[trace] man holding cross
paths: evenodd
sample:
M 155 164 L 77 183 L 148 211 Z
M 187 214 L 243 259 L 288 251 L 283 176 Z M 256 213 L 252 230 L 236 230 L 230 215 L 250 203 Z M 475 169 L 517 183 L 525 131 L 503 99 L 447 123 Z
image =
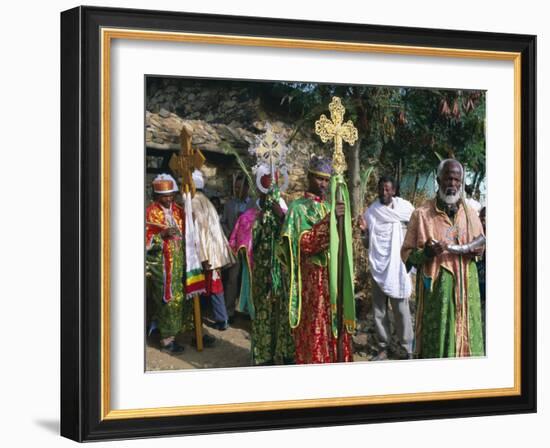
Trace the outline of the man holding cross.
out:
M 283 225 L 282 234 L 281 257 L 290 273 L 289 300 L 289 313 L 290 325 L 293 330 L 296 348 L 296 363 L 323 363 L 353 361 L 351 335 L 355 330 L 355 314 L 351 220 L 349 196 L 343 174 L 346 169 L 345 157 L 342 150 L 343 142 L 353 145 L 357 141 L 358 133 L 351 120 L 344 122 L 345 109 L 339 97 L 334 96 L 329 106 L 330 120 L 323 113 L 315 123 L 315 131 L 324 143 L 331 141 L 334 145 L 333 161 L 315 155 L 311 158 L 308 173 L 308 189 L 303 198 L 297 199 L 291 204 Z M 330 184 L 330 201 L 326 203 L 326 194 Z
M 282 236 L 281 257 L 290 274 L 289 301 L 290 299 L 289 315 L 295 343 L 295 359 L 297 364 L 337 362 L 337 339 L 333 330 L 333 316 L 336 311 L 331 305 L 329 286 L 329 265 L 330 221 L 329 204 L 325 201 L 332 170 L 331 160 L 315 156 L 311 157 L 308 173 L 308 188 L 303 197 L 296 200 L 291 203 L 282 228 Z M 343 361 L 352 361 L 351 337 L 347 332 L 343 332 Z M 335 206 L 335 216 L 344 216 L 344 203 L 339 202 Z

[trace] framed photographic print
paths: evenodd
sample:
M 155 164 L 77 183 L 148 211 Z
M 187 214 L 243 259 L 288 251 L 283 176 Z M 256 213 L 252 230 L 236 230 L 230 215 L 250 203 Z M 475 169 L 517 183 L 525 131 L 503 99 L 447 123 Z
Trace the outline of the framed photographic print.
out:
M 86 7 L 80 7 L 61 13 L 62 330 L 61 434 L 80 441 L 517 413 L 536 412 L 536 345 L 535 36 Z

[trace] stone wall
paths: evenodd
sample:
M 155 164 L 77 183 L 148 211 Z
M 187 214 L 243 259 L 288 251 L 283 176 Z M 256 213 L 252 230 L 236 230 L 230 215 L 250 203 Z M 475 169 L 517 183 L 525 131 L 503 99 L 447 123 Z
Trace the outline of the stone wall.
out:
M 182 126 L 186 125 L 193 135 L 192 142 L 195 148 L 216 153 L 224 153 L 231 150 L 237 152 L 249 168 L 255 163 L 248 150 L 255 136 L 265 131 L 266 123 L 270 123 L 274 132 L 285 142 L 290 142 L 291 150 L 287 156 L 290 177 L 287 195 L 290 200 L 298 195 L 305 187 L 305 169 L 311 153 L 322 154 L 331 150 L 313 133 L 314 123 L 306 123 L 297 130 L 297 124 L 278 114 L 268 111 L 251 82 L 248 86 L 239 85 L 233 88 L 222 86 L 217 89 L 215 83 L 198 80 L 173 78 L 169 79 L 157 79 L 153 82 L 149 82 L 146 103 L 146 146 L 150 148 L 173 150 L 179 148 L 179 136 Z M 207 186 L 215 182 L 218 189 L 220 182 L 208 177 L 208 173 L 228 179 L 239 167 L 235 164 L 231 166 L 213 167 L 218 169 L 207 169 Z

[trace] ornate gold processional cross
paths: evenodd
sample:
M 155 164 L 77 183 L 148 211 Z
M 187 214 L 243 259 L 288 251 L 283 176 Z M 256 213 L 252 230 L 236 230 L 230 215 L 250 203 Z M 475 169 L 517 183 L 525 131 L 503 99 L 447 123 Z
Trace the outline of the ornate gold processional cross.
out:
M 323 142 L 334 139 L 333 166 L 336 176 L 336 189 L 335 194 L 337 203 L 345 200 L 341 190 L 345 187 L 342 175 L 347 168 L 344 154 L 342 148 L 343 140 L 352 146 L 358 139 L 358 131 L 350 119 L 344 124 L 343 119 L 345 113 L 345 109 L 339 97 L 334 96 L 329 106 L 332 121 L 323 114 L 315 124 L 315 131 L 320 137 Z M 337 340 L 337 358 L 338 362 L 344 362 L 344 344 L 343 340 L 344 328 L 344 299 L 343 295 L 344 291 L 344 276 L 343 272 L 344 260 L 345 232 L 345 227 L 350 225 L 350 222 L 345 223 L 345 216 L 341 215 L 336 218 L 337 222 L 338 243 L 336 304 L 337 326 L 338 337 Z M 346 206 L 349 211 L 349 202 Z M 351 228 L 349 227 L 349 231 L 351 235 Z
M 344 154 L 342 148 L 342 140 L 352 145 L 358 140 L 358 133 L 357 129 L 350 120 L 343 124 L 343 118 L 345 113 L 345 109 L 339 97 L 334 96 L 329 106 L 332 121 L 323 114 L 319 117 L 321 118 L 315 122 L 315 133 L 320 136 L 321 140 L 325 143 L 330 139 L 334 139 L 333 167 L 336 174 L 341 175 L 347 168 Z
M 173 154 L 169 162 L 169 167 L 177 176 L 181 176 L 181 190 L 182 192 L 190 191 L 193 197 L 195 193 L 195 186 L 192 178 L 192 174 L 195 169 L 201 168 L 204 163 L 205 158 L 200 150 L 192 148 L 191 142 L 192 138 L 190 133 L 184 125 L 181 131 L 180 137 L 181 139 L 181 148 L 178 155 Z

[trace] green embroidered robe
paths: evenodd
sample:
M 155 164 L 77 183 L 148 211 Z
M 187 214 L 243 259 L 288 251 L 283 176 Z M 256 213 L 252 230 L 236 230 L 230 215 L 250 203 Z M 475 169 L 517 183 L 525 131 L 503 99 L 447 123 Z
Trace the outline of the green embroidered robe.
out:
M 476 213 L 461 202 L 453 220 L 437 206 L 437 201 L 433 199 L 426 202 L 413 212 L 401 251 L 402 258 L 408 267 L 416 266 L 417 270 L 416 298 L 417 302 L 415 352 L 422 358 L 477 356 L 484 356 L 478 276 L 474 257 L 470 255 L 458 255 L 445 252 L 435 257 L 429 257 L 426 253 L 424 246 L 431 239 L 449 244 L 466 244 L 483 233 L 481 223 Z

